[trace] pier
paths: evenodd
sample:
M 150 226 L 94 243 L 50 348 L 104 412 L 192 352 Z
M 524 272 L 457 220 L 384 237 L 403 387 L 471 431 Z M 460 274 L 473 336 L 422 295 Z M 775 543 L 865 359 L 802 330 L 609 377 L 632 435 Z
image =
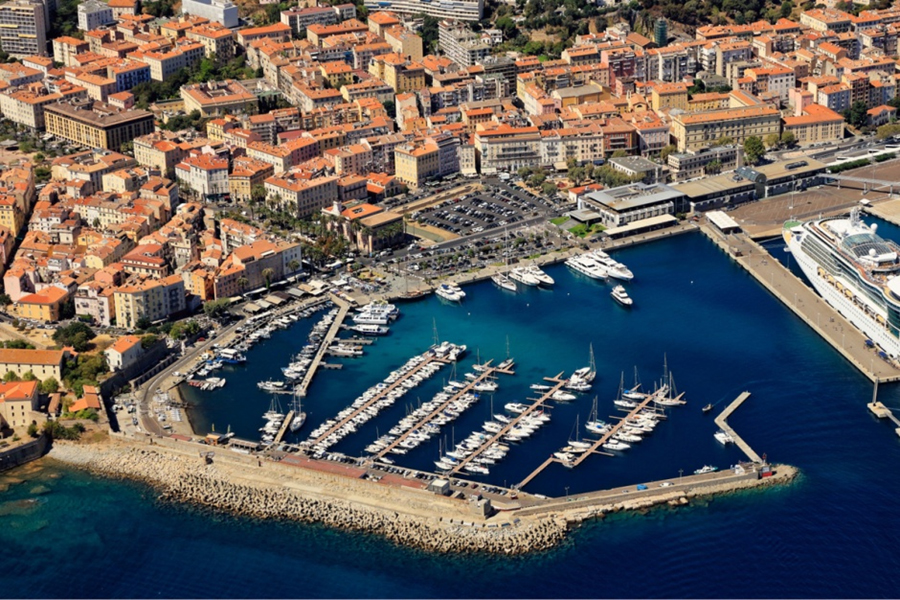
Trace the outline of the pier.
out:
M 828 304 L 813 290 L 792 273 L 761 246 L 742 233 L 725 236 L 711 229 L 709 225 L 703 224 L 700 229 L 713 242 L 732 257 L 734 261 L 748 271 L 756 280 L 830 344 L 871 381 L 890 382 L 900 381 L 900 367 L 879 357 L 875 350 L 866 346 L 867 337 L 835 309 Z
M 317 444 L 331 435 L 353 419 L 362 412 L 374 405 L 412 376 L 421 370 L 427 365 L 435 361 L 446 363 L 447 361 L 430 354 L 425 359 L 402 376 L 398 378 L 392 383 L 388 385 L 366 402 L 354 410 L 347 416 L 336 423 L 321 435 L 313 440 L 309 440 L 313 445 Z
M 331 344 L 334 340 L 340 330 L 342 324 L 350 309 L 350 304 L 343 300 L 333 295 L 331 300 L 339 307 L 339 311 L 324 338 L 321 342 L 318 350 L 313 360 L 300 383 L 295 389 L 295 393 L 305 397 L 308 387 L 322 362 Z
M 610 431 L 594 442 L 591 448 L 580 454 L 575 460 L 570 463 L 566 463 L 552 456 L 543 463 L 516 486 L 517 489 L 521 489 L 531 481 L 553 462 L 557 462 L 569 467 L 573 468 L 581 464 L 589 455 L 596 454 L 600 454 L 608 456 L 615 456 L 612 454 L 598 450 L 603 444 L 608 442 L 610 438 L 620 431 L 629 418 L 633 417 L 643 410 L 661 393 L 665 393 L 664 388 L 646 396 L 635 408 L 631 409 L 626 417 L 615 417 L 620 419 L 619 423 L 613 425 Z
M 731 436 L 736 444 L 747 456 L 753 463 L 762 463 L 763 461 L 759 456 L 731 427 L 726 421 L 729 416 L 750 396 L 750 392 L 744 391 L 730 404 L 723 411 L 714 421 L 720 428 Z
M 562 389 L 567 380 L 562 378 L 562 372 L 554 377 L 544 377 L 545 380 L 553 383 L 551 389 L 547 391 L 524 411 L 483 444 L 471 454 L 464 459 L 450 471 L 450 475 L 458 473 L 461 470 L 470 462 L 479 456 L 510 431 L 517 424 L 528 415 L 542 407 L 546 401 L 550 400 L 553 394 Z
M 494 373 L 501 373 L 509 375 L 513 375 L 514 371 L 507 369 L 501 369 L 489 366 L 491 361 L 484 364 L 488 366 L 479 375 L 476 379 L 469 381 L 464 387 L 460 389 L 433 411 L 427 415 L 414 426 L 401 435 L 388 446 L 376 455 L 377 458 L 382 458 L 405 439 L 413 432 L 424 426 L 447 408 L 452 403 L 473 390 L 474 386 L 483 381 L 490 378 Z
M 295 413 L 292 409 L 287 415 L 283 423 L 273 441 L 272 445 L 280 444 L 288 430 L 290 425 L 294 419 Z

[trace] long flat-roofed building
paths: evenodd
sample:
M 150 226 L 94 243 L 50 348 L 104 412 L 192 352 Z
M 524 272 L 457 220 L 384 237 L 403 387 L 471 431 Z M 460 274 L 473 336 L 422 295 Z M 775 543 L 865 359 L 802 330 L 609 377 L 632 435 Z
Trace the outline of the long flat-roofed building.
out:
M 680 152 L 710 147 L 723 138 L 730 138 L 735 144 L 740 145 L 751 135 L 763 139 L 771 133 L 780 134 L 781 122 L 781 114 L 779 110 L 765 105 L 755 105 L 694 114 L 678 114 L 672 116 L 672 134 L 678 141 L 677 147 Z
M 588 209 L 600 214 L 602 224 L 608 227 L 618 227 L 636 221 L 662 215 L 673 215 L 684 210 L 685 204 L 685 194 L 667 185 L 635 183 L 634 184 L 588 193 L 578 201 L 578 210 Z
M 44 115 L 47 132 L 89 148 L 100 148 L 118 150 L 135 138 L 153 132 L 155 128 L 154 117 L 152 113 L 140 109 L 122 110 L 101 102 L 81 101 L 74 101 L 67 103 L 50 104 L 44 107 Z
M 433 17 L 454 19 L 468 21 L 481 21 L 484 11 L 484 0 L 443 0 L 439 2 L 433 2 L 426 0 L 393 0 L 389 3 L 382 0 L 366 0 L 365 5 L 370 13 L 387 10 L 399 15 L 417 16 L 421 14 L 425 14 Z

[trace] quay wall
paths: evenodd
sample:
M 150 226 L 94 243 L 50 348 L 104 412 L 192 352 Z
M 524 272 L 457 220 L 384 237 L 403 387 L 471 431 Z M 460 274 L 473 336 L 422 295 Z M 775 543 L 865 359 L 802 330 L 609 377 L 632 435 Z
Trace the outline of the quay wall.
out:
M 773 257 L 760 245 L 743 234 L 730 235 L 727 241 L 704 224 L 701 229 L 706 236 L 819 335 L 871 381 L 888 382 L 900 381 L 900 368 L 874 355 L 874 351 L 865 347 L 866 336 L 861 332 L 810 288 Z M 863 364 L 866 358 L 870 359 L 870 365 Z
M 50 440 L 47 435 L 41 434 L 38 438 L 33 441 L 2 452 L 0 452 L 0 472 L 6 471 L 42 457 L 47 451 L 50 446 Z

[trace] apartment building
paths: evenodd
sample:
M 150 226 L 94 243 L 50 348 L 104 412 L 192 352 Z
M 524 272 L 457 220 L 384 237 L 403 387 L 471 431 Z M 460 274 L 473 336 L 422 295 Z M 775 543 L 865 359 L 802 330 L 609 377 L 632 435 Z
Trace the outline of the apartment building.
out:
M 271 242 L 267 240 L 261 240 L 234 249 L 215 273 L 214 290 L 216 298 L 233 297 L 248 291 L 264 289 L 270 285 L 292 275 L 301 269 L 301 252 L 299 244 L 284 242 Z
M 313 24 L 331 25 L 356 16 L 356 8 L 352 3 L 335 6 L 313 6 L 305 8 L 295 8 L 281 12 L 280 22 L 289 26 L 294 33 L 298 35 L 308 27 Z
M 268 199 L 279 199 L 282 204 L 293 208 L 298 216 L 304 217 L 314 215 L 322 208 L 329 205 L 338 198 L 337 184 L 338 176 L 313 177 L 307 173 L 289 171 L 267 178 L 264 183 Z
M 186 188 L 192 192 L 196 198 L 205 201 L 218 201 L 229 193 L 228 160 L 209 154 L 198 154 L 200 155 L 189 156 L 176 166 L 176 178 L 180 183 L 182 189 Z
M 229 0 L 182 0 L 182 4 L 181 8 L 183 13 L 203 17 L 211 21 L 219 23 L 228 28 L 234 28 L 239 26 L 239 14 L 238 7 Z
M 89 44 L 82 40 L 68 36 L 64 36 L 53 39 L 52 43 L 53 53 L 53 60 L 62 64 L 67 67 L 76 66 L 80 66 L 75 57 L 89 51 Z
M 158 51 L 138 51 L 127 54 L 129 58 L 145 63 L 150 67 L 151 78 L 155 81 L 164 81 L 183 68 L 189 68 L 202 59 L 206 53 L 206 49 L 202 43 L 187 41 L 178 44 L 170 50 L 162 52 Z
M 48 11 L 43 2 L 35 0 L 13 0 L 0 5 L 0 50 L 19 58 L 35 55 L 42 56 L 47 56 L 47 24 Z
M 175 167 L 193 148 L 198 150 L 206 146 L 217 147 L 221 145 L 203 137 L 197 136 L 183 137 L 177 133 L 160 130 L 147 135 L 136 138 L 133 145 L 135 161 L 141 165 L 159 170 L 165 177 L 174 178 Z
M 395 177 L 412 189 L 419 189 L 427 179 L 439 176 L 440 170 L 439 149 L 436 143 L 423 143 L 421 144 L 409 144 L 398 146 L 394 150 Z
M 723 138 L 730 138 L 738 145 L 742 144 L 747 137 L 754 136 L 764 139 L 769 134 L 781 134 L 781 115 L 777 109 L 763 105 L 756 105 L 702 113 L 678 114 L 672 116 L 672 135 L 676 138 L 679 152 L 708 148 Z
M 107 4 L 98 0 L 88 0 L 78 5 L 77 12 L 78 29 L 84 32 L 99 29 L 103 26 L 114 23 L 115 20 L 112 8 Z
M 62 366 L 68 355 L 68 351 L 60 350 L 4 349 L 0 349 L 0 372 L 6 373 L 11 371 L 21 377 L 30 371 L 39 379 L 54 377 L 58 381 L 62 381 Z
M 257 97 L 239 82 L 234 80 L 226 80 L 219 82 L 209 82 L 183 86 L 181 90 L 181 96 L 185 104 L 185 112 L 190 113 L 196 109 L 204 117 L 218 116 L 230 114 L 256 114 L 258 110 Z
M 519 168 L 539 166 L 541 158 L 541 141 L 539 132 L 536 127 L 514 127 L 507 125 L 500 125 L 494 128 L 476 132 L 474 141 L 476 154 L 476 159 L 481 174 L 489 174 L 502 171 L 509 172 L 516 172 Z
M 235 57 L 235 42 L 234 35 L 231 30 L 216 23 L 209 23 L 209 24 L 193 27 L 186 32 L 186 39 L 202 44 L 205 49 L 206 57 L 214 60 L 220 64 L 225 63 Z
M 415 17 L 423 14 L 434 17 L 466 21 L 480 21 L 484 15 L 484 0 L 445 0 L 441 2 L 434 3 L 429 0 L 392 0 L 387 8 L 394 14 Z M 386 9 L 384 0 L 365 0 L 365 5 L 370 13 Z
M 445 19 L 439 22 L 438 30 L 439 36 L 439 47 L 444 54 L 454 62 L 462 66 L 467 67 L 482 63 L 492 53 L 492 44 L 483 39 L 480 33 L 474 32 L 465 24 Z
M 151 133 L 155 128 L 155 120 L 152 113 L 140 109 L 122 110 L 100 102 L 82 101 L 72 101 L 65 103 L 58 103 L 45 106 L 44 110 L 47 132 L 89 148 L 119 149 L 139 136 Z
M 816 144 L 837 142 L 843 139 L 844 127 L 844 120 L 842 116 L 833 110 L 817 104 L 812 104 L 803 109 L 803 115 L 784 117 L 784 132 L 792 132 L 797 143 L 802 146 L 807 146 Z
M 413 60 L 420 61 L 423 57 L 423 45 L 422 38 L 418 35 L 402 26 L 399 25 L 386 29 L 383 35 L 386 42 L 390 45 L 394 52 L 400 54 L 408 56 Z
M 66 83 L 62 88 L 63 92 L 53 93 L 41 84 L 33 84 L 23 88 L 6 90 L 0 93 L 0 109 L 4 117 L 18 124 L 34 130 L 43 130 L 45 126 L 45 107 L 67 98 L 87 98 L 86 89 Z
M 369 66 L 369 73 L 381 80 L 394 89 L 395 93 L 399 94 L 404 92 L 417 91 L 425 87 L 425 80 L 424 67 L 419 63 L 413 61 L 404 56 L 394 53 L 390 53 L 373 57 Z
M 116 288 L 114 295 L 114 300 L 117 326 L 132 330 L 140 320 L 145 318 L 151 322 L 162 321 L 186 309 L 185 287 L 182 277 L 178 275 L 172 275 L 159 279 L 148 279 Z
M 274 169 L 271 164 L 246 157 L 234 158 L 233 171 L 228 175 L 229 189 L 232 201 L 241 202 L 247 202 L 251 199 L 253 189 L 257 186 L 263 186 L 266 179 L 274 175 Z

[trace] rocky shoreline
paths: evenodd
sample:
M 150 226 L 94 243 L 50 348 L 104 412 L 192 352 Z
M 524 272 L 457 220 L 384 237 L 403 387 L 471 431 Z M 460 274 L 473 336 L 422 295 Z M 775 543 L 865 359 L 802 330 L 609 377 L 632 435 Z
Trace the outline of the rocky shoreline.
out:
M 500 516 L 488 521 L 472 516 L 465 501 L 442 498 L 419 490 L 405 490 L 347 478 L 336 479 L 305 469 L 284 468 L 276 463 L 268 463 L 262 471 L 244 464 L 233 464 L 223 458 L 206 465 L 195 456 L 163 447 L 120 442 L 87 445 L 56 442 L 49 457 L 105 477 L 143 482 L 158 490 L 160 500 L 186 503 L 253 518 L 290 520 L 380 535 L 395 543 L 430 552 L 447 553 L 482 553 L 516 555 L 551 549 L 564 541 L 570 528 L 588 520 L 623 511 L 645 511 L 655 507 L 688 505 L 691 499 L 702 499 L 743 490 L 787 484 L 797 476 L 798 469 L 780 464 L 775 476 L 764 480 L 750 479 L 613 502 L 583 497 L 580 501 L 529 508 L 510 513 L 512 523 Z
M 49 457 L 106 477 L 144 482 L 160 491 L 160 499 L 187 503 L 254 518 L 293 520 L 380 535 L 395 543 L 427 551 L 446 553 L 467 553 L 478 552 L 514 555 L 549 549 L 558 545 L 566 538 L 567 527 L 563 519 L 523 519 L 515 527 L 491 528 L 473 519 L 426 517 L 379 509 L 333 498 L 311 497 L 286 487 L 259 486 L 231 480 L 231 473 L 216 464 L 203 466 L 198 462 L 164 451 L 113 444 L 102 447 L 56 443 Z

